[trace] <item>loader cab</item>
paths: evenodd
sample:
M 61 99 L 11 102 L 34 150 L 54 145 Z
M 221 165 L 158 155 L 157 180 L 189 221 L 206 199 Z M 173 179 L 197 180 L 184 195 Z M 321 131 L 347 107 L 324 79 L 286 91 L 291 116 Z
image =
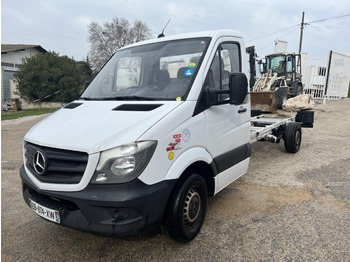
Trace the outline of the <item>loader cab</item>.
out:
M 270 69 L 273 73 L 277 73 L 277 76 L 280 77 L 285 76 L 287 80 L 288 79 L 292 81 L 295 81 L 297 76 L 296 77 L 297 72 L 296 67 L 296 57 L 297 55 L 293 53 L 280 53 L 278 54 L 273 54 L 266 56 L 266 69 L 267 73 Z

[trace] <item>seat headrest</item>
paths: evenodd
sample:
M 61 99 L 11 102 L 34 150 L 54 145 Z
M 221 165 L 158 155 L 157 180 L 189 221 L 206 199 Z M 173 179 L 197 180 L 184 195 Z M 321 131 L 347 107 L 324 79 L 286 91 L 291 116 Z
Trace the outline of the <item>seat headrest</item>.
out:
M 168 71 L 166 70 L 158 70 L 155 75 L 155 80 L 159 82 L 166 82 L 170 80 L 170 76 Z
M 177 78 L 180 79 L 187 79 L 190 77 L 185 75 L 185 71 L 189 69 L 188 67 L 180 67 L 178 70 L 177 74 Z

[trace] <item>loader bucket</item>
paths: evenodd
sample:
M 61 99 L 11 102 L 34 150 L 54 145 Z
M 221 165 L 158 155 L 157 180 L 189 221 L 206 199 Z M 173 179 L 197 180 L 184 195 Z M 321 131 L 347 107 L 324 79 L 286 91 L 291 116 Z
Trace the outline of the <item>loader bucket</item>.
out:
M 251 109 L 254 110 L 260 110 L 263 112 L 269 113 L 276 112 L 277 110 L 276 100 L 274 91 L 263 91 L 261 92 L 251 92 Z

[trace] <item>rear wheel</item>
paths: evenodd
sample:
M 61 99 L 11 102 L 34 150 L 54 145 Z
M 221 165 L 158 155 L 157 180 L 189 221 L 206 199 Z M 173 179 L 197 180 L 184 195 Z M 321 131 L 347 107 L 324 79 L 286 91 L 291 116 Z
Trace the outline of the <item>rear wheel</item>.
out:
M 296 96 L 302 95 L 303 93 L 303 89 L 301 85 L 297 85 L 296 94 Z
M 172 194 L 169 200 L 162 228 L 171 238 L 179 242 L 187 243 L 188 242 L 196 237 L 200 231 L 205 217 L 207 201 L 207 188 L 205 180 L 200 174 L 193 173 L 187 178 L 179 181 Z
M 276 104 L 278 109 L 282 109 L 282 107 L 283 103 L 287 101 L 288 97 L 288 93 L 286 88 L 278 88 L 275 92 Z
M 285 133 L 284 136 L 284 145 L 287 152 L 291 153 L 295 153 L 299 151 L 301 143 L 302 135 L 301 127 L 300 123 L 294 122 L 289 122 L 286 127 Z

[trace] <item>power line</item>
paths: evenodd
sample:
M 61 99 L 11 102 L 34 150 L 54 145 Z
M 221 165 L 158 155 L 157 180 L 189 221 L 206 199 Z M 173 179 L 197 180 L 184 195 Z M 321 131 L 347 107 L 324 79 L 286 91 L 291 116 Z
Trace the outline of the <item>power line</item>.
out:
M 284 37 L 297 29 L 298 28 L 294 26 L 294 27 L 288 29 L 292 29 L 294 30 L 290 30 L 285 34 L 284 34 L 278 37 L 280 39 Z M 257 50 L 257 52 L 261 51 L 270 46 L 276 43 L 275 42 L 274 40 L 273 42 L 271 42 L 267 45 Z
M 295 25 L 291 27 L 280 30 L 266 35 L 264 35 L 260 37 L 249 40 L 245 41 L 247 42 L 250 42 L 266 37 L 276 34 L 281 32 L 286 31 L 288 30 L 299 26 L 299 24 L 297 25 Z
M 298 27 L 301 25 L 299 24 L 292 26 L 275 32 L 265 35 L 252 39 L 246 41 L 246 42 L 250 42 L 263 38 L 276 34 L 281 32 L 286 31 L 293 28 Z M 350 14 L 346 14 L 344 15 L 338 16 L 327 18 L 317 20 L 305 23 L 304 24 L 305 26 L 314 23 L 324 22 L 325 21 L 338 19 L 350 16 Z
M 344 15 L 338 16 L 327 18 L 317 20 L 306 23 L 307 25 L 313 23 L 325 22 L 324 21 L 339 19 L 342 18 L 349 16 L 350 16 L 350 14 L 346 14 Z

